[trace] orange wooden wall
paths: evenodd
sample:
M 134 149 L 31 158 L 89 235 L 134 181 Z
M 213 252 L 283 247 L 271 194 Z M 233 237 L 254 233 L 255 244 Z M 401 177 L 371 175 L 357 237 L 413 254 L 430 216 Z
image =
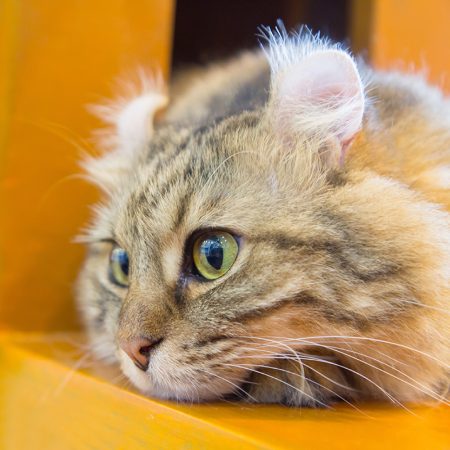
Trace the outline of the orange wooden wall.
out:
M 0 258 L 0 323 L 7 327 L 34 330 L 68 329 L 76 326 L 72 295 L 72 286 L 84 249 L 70 242 L 88 218 L 88 205 L 95 197 L 94 189 L 73 176 L 80 172 L 77 164 L 83 149 L 91 147 L 84 141 L 99 124 L 86 110 L 85 106 L 112 95 L 111 82 L 119 75 L 144 63 L 150 67 L 162 67 L 166 74 L 169 66 L 173 8 L 173 0 L 82 0 L 72 1 L 34 0 L 1 0 L 0 5 L 0 118 L 1 122 L 0 143 Z
M 418 70 L 423 71 L 431 82 L 450 92 L 450 0 L 353 0 L 351 21 L 352 35 L 353 40 L 358 50 L 367 49 L 370 60 L 376 67 L 385 69 Z

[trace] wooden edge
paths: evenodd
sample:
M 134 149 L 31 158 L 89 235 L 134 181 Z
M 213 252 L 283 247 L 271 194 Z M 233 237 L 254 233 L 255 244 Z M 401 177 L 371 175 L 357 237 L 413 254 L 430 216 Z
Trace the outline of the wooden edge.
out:
M 34 448 L 56 449 L 115 448 L 131 449 L 146 448 L 181 448 L 194 447 L 222 449 L 268 448 L 261 443 L 198 418 L 120 388 L 40 355 L 4 338 L 0 343 L 0 397 L 2 401 L 0 424 L 1 448 L 16 450 Z

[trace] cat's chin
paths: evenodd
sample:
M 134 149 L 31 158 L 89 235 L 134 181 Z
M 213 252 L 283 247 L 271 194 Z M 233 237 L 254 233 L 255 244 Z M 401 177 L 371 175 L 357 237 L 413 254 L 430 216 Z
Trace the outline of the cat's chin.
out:
M 194 383 L 184 383 L 172 380 L 169 374 L 160 373 L 161 380 L 147 371 L 145 372 L 137 368 L 124 352 L 120 351 L 119 356 L 121 370 L 137 389 L 147 396 L 157 398 L 163 400 L 174 400 L 180 402 L 198 403 L 217 400 L 231 394 L 230 388 L 227 382 L 219 379 L 215 382 L 194 386 Z

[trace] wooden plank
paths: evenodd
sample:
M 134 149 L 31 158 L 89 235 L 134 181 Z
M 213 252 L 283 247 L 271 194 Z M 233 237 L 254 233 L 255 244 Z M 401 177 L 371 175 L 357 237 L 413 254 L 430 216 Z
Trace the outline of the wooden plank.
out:
M 251 440 L 241 441 L 241 436 L 165 405 L 150 401 L 79 372 L 74 372 L 57 362 L 29 352 L 23 347 L 1 345 L 0 350 L 0 396 L 1 400 L 0 435 L 1 448 L 7 450 L 50 449 L 149 449 L 181 448 L 190 442 L 205 448 L 214 442 L 217 449 L 236 448 L 252 448 Z

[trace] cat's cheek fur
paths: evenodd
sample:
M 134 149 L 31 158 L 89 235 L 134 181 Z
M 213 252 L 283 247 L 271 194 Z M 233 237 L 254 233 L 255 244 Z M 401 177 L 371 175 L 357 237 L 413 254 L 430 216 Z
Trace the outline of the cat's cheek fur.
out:
M 78 300 L 78 309 L 86 327 L 91 345 L 91 350 L 94 355 L 101 360 L 108 363 L 117 363 L 117 346 L 114 338 L 117 328 L 118 319 L 123 299 L 121 290 L 113 287 L 107 276 L 107 256 L 109 252 L 109 244 L 106 249 L 104 244 L 91 247 L 84 265 L 80 273 L 75 288 Z

